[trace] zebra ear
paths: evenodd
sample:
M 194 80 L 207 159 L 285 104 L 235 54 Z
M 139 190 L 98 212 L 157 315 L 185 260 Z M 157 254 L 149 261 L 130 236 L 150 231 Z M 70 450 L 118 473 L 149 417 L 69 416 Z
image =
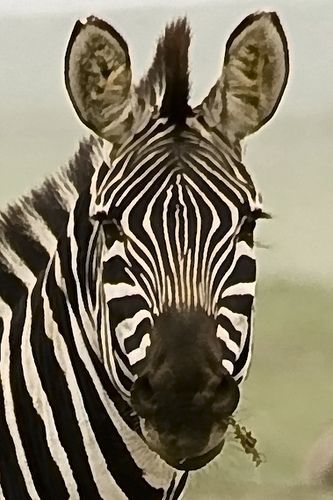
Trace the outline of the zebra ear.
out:
M 262 12 L 250 15 L 239 25 L 231 35 L 227 43 L 222 75 L 201 106 L 201 111 L 210 125 L 218 127 L 233 143 L 256 131 L 272 117 L 279 104 L 287 82 L 289 71 L 288 47 L 286 38 L 278 17 L 275 13 Z
M 73 30 L 67 49 L 65 59 L 65 84 L 71 100 L 80 119 L 92 130 L 102 137 L 116 143 L 126 132 L 130 128 L 132 120 L 131 105 L 131 67 L 127 44 L 119 34 L 109 25 L 101 20 L 91 16 L 84 22 L 78 21 Z

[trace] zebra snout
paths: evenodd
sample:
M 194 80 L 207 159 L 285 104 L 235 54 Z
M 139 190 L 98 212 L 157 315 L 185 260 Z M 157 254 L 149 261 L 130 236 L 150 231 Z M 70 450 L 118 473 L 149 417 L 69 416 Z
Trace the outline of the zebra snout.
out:
M 226 371 L 219 378 L 218 383 L 214 384 L 214 391 L 212 387 L 202 392 L 194 392 L 192 402 L 194 406 L 211 407 L 213 416 L 218 420 L 228 417 L 236 410 L 239 402 L 240 394 L 238 386 L 234 379 Z M 158 405 L 158 402 L 148 375 L 146 374 L 137 378 L 133 386 L 131 394 L 131 402 L 134 409 L 141 418 L 148 418 L 152 417 Z M 170 391 L 166 390 L 164 395 L 168 401 L 170 396 Z M 174 388 L 173 396 L 178 391 Z M 207 386 L 211 385 L 207 383 Z

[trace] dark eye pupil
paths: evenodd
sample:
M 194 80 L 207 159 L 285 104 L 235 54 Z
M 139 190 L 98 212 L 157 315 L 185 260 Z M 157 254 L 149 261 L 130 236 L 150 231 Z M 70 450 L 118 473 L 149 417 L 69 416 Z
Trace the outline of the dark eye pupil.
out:
M 248 233 L 253 233 L 254 230 L 256 226 L 256 221 L 253 219 L 249 219 L 245 221 L 241 229 L 241 233 L 250 234 Z

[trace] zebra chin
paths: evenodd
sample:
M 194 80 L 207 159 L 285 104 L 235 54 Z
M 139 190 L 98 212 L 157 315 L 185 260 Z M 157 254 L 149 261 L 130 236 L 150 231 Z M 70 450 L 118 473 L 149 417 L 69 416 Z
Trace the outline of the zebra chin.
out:
M 141 436 L 150 449 L 158 454 L 167 464 L 176 469 L 184 471 L 191 471 L 199 469 L 203 467 L 213 460 L 222 451 L 225 441 L 226 424 L 213 431 L 206 445 L 198 449 L 197 441 L 194 437 L 191 439 L 179 439 L 176 441 L 183 441 L 183 446 L 175 445 L 176 439 L 171 436 L 166 440 L 162 440 L 158 432 L 144 419 L 140 418 Z M 164 444 L 168 441 L 168 445 Z
M 224 444 L 224 439 L 219 444 L 210 450 L 202 454 L 191 457 L 184 458 L 180 459 L 176 459 L 170 456 L 164 455 L 160 455 L 162 459 L 166 462 L 172 467 L 179 470 L 186 471 L 192 471 L 197 470 L 204 467 L 216 457 L 222 451 Z

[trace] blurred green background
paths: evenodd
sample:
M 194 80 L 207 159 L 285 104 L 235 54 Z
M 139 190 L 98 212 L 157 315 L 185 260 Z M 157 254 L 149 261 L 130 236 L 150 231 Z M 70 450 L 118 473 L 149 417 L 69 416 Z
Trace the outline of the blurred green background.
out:
M 136 81 L 148 67 L 153 57 L 155 42 L 167 21 L 187 13 L 193 32 L 191 55 L 192 103 L 197 104 L 206 94 L 220 73 L 225 43 L 230 33 L 245 16 L 257 10 L 274 10 L 278 12 L 289 40 L 291 63 L 291 72 L 287 91 L 275 116 L 262 130 L 247 141 L 244 161 L 262 191 L 266 210 L 274 214 L 272 221 L 261 221 L 257 233 L 259 270 L 256 309 L 254 354 L 250 375 L 244 386 L 242 404 L 238 417 L 258 439 L 258 450 L 265 454 L 267 461 L 256 470 L 247 455 L 231 440 L 219 458 L 194 476 L 184 499 L 309 499 L 332 498 L 333 494 L 303 484 L 305 461 L 316 439 L 333 426 L 333 226 L 331 220 L 333 212 L 333 90 L 333 4 L 331 0 L 244 0 L 240 1 L 140 0 L 84 0 L 22 1 L 2 0 L 0 6 L 0 166 L 1 172 L 0 205 L 4 205 L 40 182 L 44 176 L 66 163 L 87 131 L 77 119 L 65 91 L 63 81 L 63 59 L 67 41 L 76 19 L 92 14 L 103 17 L 115 26 L 128 42 Z
M 243 500 L 286 499 L 309 500 L 333 498 L 333 491 L 327 492 L 316 485 L 308 488 L 305 484 L 305 465 L 310 451 L 317 437 L 333 426 L 333 365 L 332 361 L 333 341 L 333 323 L 332 316 L 333 292 L 319 284 L 302 282 L 289 276 L 283 279 L 279 278 L 259 281 L 257 292 L 254 353 L 250 374 L 244 386 L 242 405 L 237 417 L 257 438 L 257 449 L 264 454 L 266 461 L 256 469 L 250 459 L 233 439 L 219 459 L 205 470 L 201 471 L 187 493 L 186 500 L 217 499 L 239 499 Z

